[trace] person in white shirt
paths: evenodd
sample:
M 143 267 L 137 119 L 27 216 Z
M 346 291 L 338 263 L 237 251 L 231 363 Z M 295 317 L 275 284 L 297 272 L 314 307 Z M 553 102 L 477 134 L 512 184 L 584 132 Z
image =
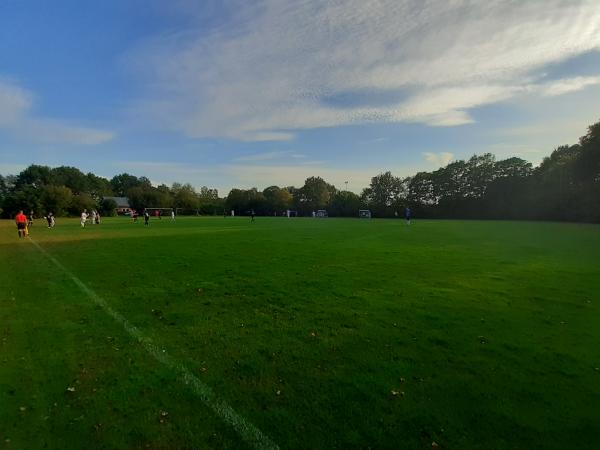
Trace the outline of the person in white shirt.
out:
M 81 226 L 81 227 L 85 227 L 85 224 L 87 220 L 88 214 L 87 215 L 87 210 L 84 210 L 81 214 L 80 222 Z
M 171 212 L 171 220 L 174 221 L 175 221 L 175 212 L 173 209 Z

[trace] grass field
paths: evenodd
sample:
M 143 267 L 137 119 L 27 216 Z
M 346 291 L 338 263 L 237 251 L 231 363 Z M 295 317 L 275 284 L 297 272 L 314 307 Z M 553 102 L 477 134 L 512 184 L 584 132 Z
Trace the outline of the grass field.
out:
M 262 444 L 245 440 L 239 430 L 250 423 L 281 448 L 431 448 L 434 441 L 446 449 L 596 449 L 600 444 L 600 226 L 505 222 L 418 221 L 408 228 L 401 221 L 383 220 L 258 218 L 252 225 L 245 217 L 153 220 L 150 227 L 121 218 L 106 219 L 102 225 L 80 228 L 77 220 L 59 219 L 56 229 L 49 230 L 38 220 L 30 235 L 46 254 L 27 239 L 18 240 L 13 222 L 0 221 L 0 448 L 252 448 Z M 212 400 L 195 391 L 177 365 L 181 364 L 215 394 Z M 209 406 L 216 401 L 228 404 L 237 414 L 234 418 Z M 131 325 L 145 337 L 140 341 L 125 329 Z M 165 360 L 149 351 L 152 345 L 164 352 Z

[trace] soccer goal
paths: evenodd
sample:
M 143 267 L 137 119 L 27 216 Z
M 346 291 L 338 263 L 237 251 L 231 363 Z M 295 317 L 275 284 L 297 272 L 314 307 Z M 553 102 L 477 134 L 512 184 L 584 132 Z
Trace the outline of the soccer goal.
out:
M 327 210 L 318 210 L 316 214 L 316 217 L 319 218 L 327 218 L 328 216 Z
M 200 209 L 186 208 L 176 208 L 176 215 L 179 216 L 195 216 L 200 215 L 199 210 Z
M 370 210 L 359 210 L 359 218 L 366 218 L 370 219 L 372 217 L 371 212 Z
M 145 208 L 145 210 L 149 213 L 150 217 L 155 217 L 159 218 L 164 217 L 171 217 L 171 213 L 174 211 L 173 208 L 161 208 L 151 207 L 149 208 Z
M 289 210 L 286 211 L 286 215 L 289 219 L 291 217 L 295 217 L 299 216 L 297 211 Z

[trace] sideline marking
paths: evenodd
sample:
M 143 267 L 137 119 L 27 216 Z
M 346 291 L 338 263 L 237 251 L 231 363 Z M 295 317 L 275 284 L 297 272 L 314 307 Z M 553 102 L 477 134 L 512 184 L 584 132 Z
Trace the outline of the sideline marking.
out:
M 162 350 L 147 337 L 136 327 L 131 324 L 125 317 L 111 307 L 99 296 L 35 241 L 29 238 L 36 248 L 42 252 L 56 266 L 68 275 L 71 280 L 95 303 L 117 322 L 121 324 L 128 334 L 140 343 L 147 352 L 160 362 L 176 372 L 186 386 L 190 386 L 192 391 L 201 399 L 203 403 L 215 412 L 224 422 L 233 427 L 243 440 L 258 449 L 280 449 L 277 445 L 257 428 L 238 413 L 222 399 L 218 398 L 211 388 L 203 382 L 186 367 L 175 360 L 163 349 Z

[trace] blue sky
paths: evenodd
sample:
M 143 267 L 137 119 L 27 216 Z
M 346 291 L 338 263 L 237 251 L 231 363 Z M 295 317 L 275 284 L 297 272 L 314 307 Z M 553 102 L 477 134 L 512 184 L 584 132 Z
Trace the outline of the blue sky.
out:
M 232 187 L 300 185 L 307 176 L 319 175 L 338 186 L 359 192 L 373 176 L 385 169 L 402 176 L 436 168 L 453 159 L 466 158 L 475 153 L 492 152 L 499 158 L 518 156 L 536 163 L 560 144 L 574 143 L 600 116 L 600 7 L 599 1 L 549 0 L 542 2 L 435 2 L 387 0 L 304 1 L 267 0 L 252 2 L 236 0 L 202 1 L 105 0 L 101 2 L 4 0 L 0 5 L 0 174 L 16 173 L 29 164 L 70 165 L 108 177 L 124 172 L 147 176 L 156 183 L 188 182 L 218 188 L 223 195 Z

